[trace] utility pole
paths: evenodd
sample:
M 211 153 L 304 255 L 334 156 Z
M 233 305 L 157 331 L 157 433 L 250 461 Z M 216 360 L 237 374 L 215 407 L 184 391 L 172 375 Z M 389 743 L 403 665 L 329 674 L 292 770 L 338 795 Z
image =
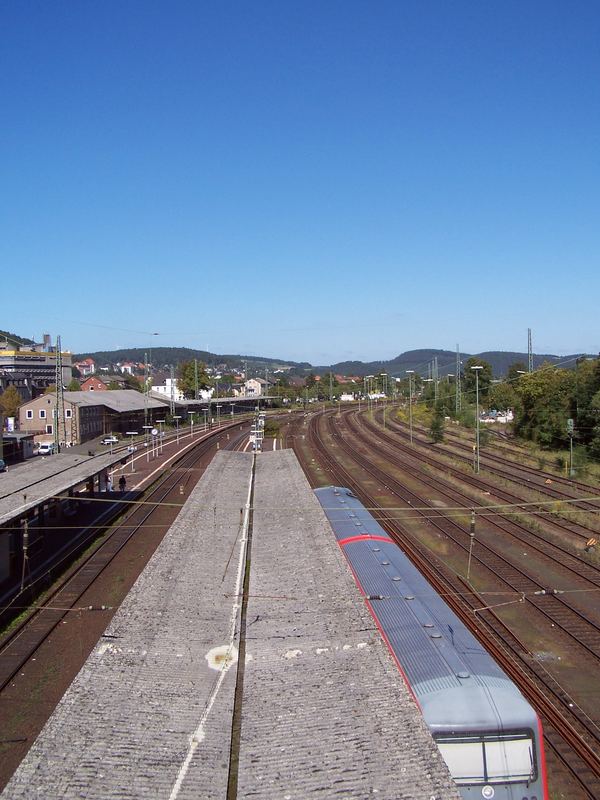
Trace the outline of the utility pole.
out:
M 170 413 L 172 417 L 174 415 L 175 405 L 175 398 L 174 396 L 175 390 L 174 367 L 172 364 L 170 367 L 170 377 L 171 381 L 170 386 Z
M 480 473 L 480 431 L 479 408 L 479 371 L 483 369 L 483 366 L 477 365 L 470 368 L 475 371 L 476 377 L 476 469 L 476 473 Z
M 195 399 L 197 403 L 199 395 L 198 376 L 198 367 L 197 358 L 195 358 L 194 361 L 194 371 L 195 393 Z
M 412 392 L 413 394 L 412 385 L 412 381 L 414 370 L 405 370 L 409 376 L 409 421 L 410 439 L 410 443 L 413 444 L 412 414 Z
M 145 379 L 144 386 L 144 424 L 147 425 L 148 423 L 148 410 L 149 388 L 148 358 L 145 351 L 144 358 L 144 375 Z
M 531 328 L 528 328 L 528 371 L 529 373 L 533 372 L 533 362 L 532 341 L 532 333 Z
M 456 381 L 455 388 L 456 394 L 455 398 L 456 406 L 456 410 L 457 416 L 461 409 L 461 384 L 460 355 L 459 344 L 457 344 L 456 357 Z
M 60 453 L 60 425 L 62 421 L 65 444 L 66 442 L 66 429 L 64 403 L 64 392 L 62 370 L 61 336 L 57 336 L 56 343 L 55 375 L 56 391 L 55 417 L 53 421 L 53 430 L 54 436 L 55 452 Z
M 470 582 L 470 572 L 471 568 L 472 552 L 474 543 L 475 535 L 475 511 L 476 510 L 472 509 L 471 513 L 469 549 L 467 571 L 467 581 Z

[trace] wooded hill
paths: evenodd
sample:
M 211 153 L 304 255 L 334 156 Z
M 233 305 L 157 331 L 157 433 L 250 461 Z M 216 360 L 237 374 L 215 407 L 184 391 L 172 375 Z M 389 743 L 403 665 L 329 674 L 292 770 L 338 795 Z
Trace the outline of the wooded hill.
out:
M 329 366 L 316 367 L 314 371 L 320 374 L 332 370 L 335 374 L 352 375 L 374 375 L 384 372 L 395 377 L 404 377 L 408 369 L 422 375 L 427 375 L 429 365 L 437 356 L 439 377 L 455 373 L 456 363 L 456 352 L 437 349 L 418 349 L 404 352 L 392 360 L 367 362 L 353 361 L 340 362 Z M 519 361 L 526 365 L 528 361 L 528 353 L 504 351 L 488 351 L 474 354 L 460 351 L 460 359 L 463 364 L 472 356 L 489 363 L 492 367 L 493 377 L 500 378 L 506 376 L 509 367 Z M 533 359 L 534 369 L 545 363 L 572 368 L 583 354 L 575 354 L 562 357 L 550 354 L 534 354 Z
M 190 348 L 164 347 L 154 348 L 128 348 L 111 351 L 101 351 L 73 354 L 74 362 L 90 357 L 100 366 L 129 361 L 135 363 L 144 363 L 146 358 L 158 369 L 172 366 L 177 367 L 178 364 L 196 359 L 210 367 L 225 365 L 230 369 L 237 368 L 243 369 L 245 361 L 254 371 L 266 368 L 272 370 L 281 367 L 290 367 L 302 370 L 311 366 L 308 362 L 295 362 L 276 359 L 234 354 L 217 354 Z
M 90 356 L 100 367 L 126 361 L 143 364 L 146 358 L 157 369 L 168 369 L 172 365 L 176 368 L 180 363 L 196 359 L 213 368 L 221 367 L 227 370 L 242 369 L 247 361 L 249 373 L 256 374 L 268 369 L 270 373 L 279 368 L 286 368 L 290 374 L 304 377 L 307 373 L 326 374 L 331 371 L 336 374 L 357 376 L 372 375 L 384 372 L 391 376 L 403 377 L 408 369 L 424 376 L 428 375 L 428 366 L 436 356 L 438 360 L 438 373 L 440 377 L 456 371 L 456 352 L 440 349 L 420 349 L 403 352 L 393 359 L 367 362 L 357 361 L 345 361 L 327 365 L 314 366 L 307 362 L 298 362 L 282 359 L 235 354 L 218 354 L 196 349 L 179 347 L 158 347 L 153 348 L 125 348 L 117 350 L 77 353 L 72 356 L 74 362 Z M 487 351 L 479 353 L 460 352 L 460 357 L 463 364 L 471 357 L 478 357 L 491 365 L 494 378 L 504 378 L 510 366 L 518 362 L 527 365 L 528 358 L 527 353 L 511 351 Z M 553 354 L 533 354 L 534 369 L 549 362 L 559 367 L 574 368 L 578 358 L 587 355 L 579 353 L 560 357 Z M 32 342 L 12 334 L 4 334 L 12 341 Z

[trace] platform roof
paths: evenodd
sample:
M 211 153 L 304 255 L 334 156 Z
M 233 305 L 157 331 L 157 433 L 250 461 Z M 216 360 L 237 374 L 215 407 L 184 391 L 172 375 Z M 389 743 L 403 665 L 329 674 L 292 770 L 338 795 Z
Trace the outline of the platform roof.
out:
M 95 456 L 87 456 L 82 454 L 62 453 L 44 457 L 39 456 L 0 475 L 0 525 L 6 524 L 31 509 L 55 496 L 63 494 L 105 469 L 120 462 L 126 457 L 122 451 L 119 455 L 107 453 Z

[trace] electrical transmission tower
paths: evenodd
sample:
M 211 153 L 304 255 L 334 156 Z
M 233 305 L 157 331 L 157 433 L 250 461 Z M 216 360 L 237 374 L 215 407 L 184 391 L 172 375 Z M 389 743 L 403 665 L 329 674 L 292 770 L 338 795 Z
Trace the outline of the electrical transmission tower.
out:
M 54 436 L 55 451 L 60 453 L 60 446 L 61 442 L 60 429 L 61 423 L 63 432 L 62 440 L 66 445 L 66 429 L 64 399 L 64 393 L 62 367 L 61 336 L 57 336 L 56 345 L 55 373 L 56 395 L 55 415 L 53 428 Z
M 461 409 L 461 368 L 460 355 L 459 344 L 457 344 L 456 359 L 456 380 L 455 384 L 456 394 L 455 400 L 456 404 L 456 413 L 458 414 Z

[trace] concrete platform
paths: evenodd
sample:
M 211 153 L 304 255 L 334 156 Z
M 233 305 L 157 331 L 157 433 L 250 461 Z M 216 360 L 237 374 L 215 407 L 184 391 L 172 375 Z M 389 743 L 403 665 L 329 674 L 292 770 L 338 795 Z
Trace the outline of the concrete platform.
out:
M 166 798 L 170 800 L 244 798 L 403 798 L 413 800 L 458 800 L 457 790 L 362 601 L 323 514 L 290 450 L 258 454 L 219 453 L 99 643 L 2 795 L 6 798 Z M 242 620 L 240 602 L 245 563 L 246 521 L 251 569 L 246 614 Z M 241 731 L 232 734 L 236 685 L 241 687 Z M 242 622 L 245 644 L 244 664 L 236 663 Z M 253 489 L 253 514 L 246 513 Z

